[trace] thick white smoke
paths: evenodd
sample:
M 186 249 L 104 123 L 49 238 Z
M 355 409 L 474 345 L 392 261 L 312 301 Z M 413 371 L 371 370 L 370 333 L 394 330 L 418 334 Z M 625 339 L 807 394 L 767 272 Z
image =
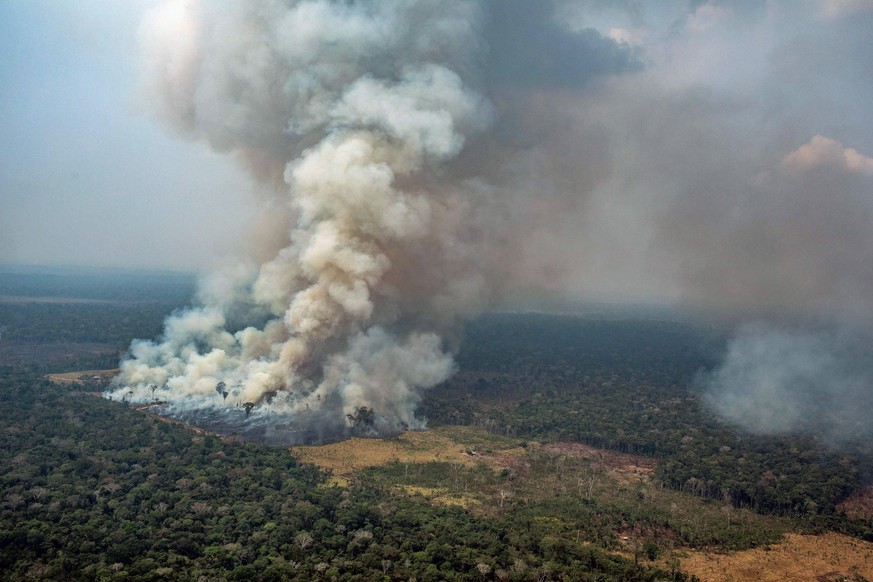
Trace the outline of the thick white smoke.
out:
M 864 124 L 871 100 L 871 12 L 822 11 L 820 3 L 678 2 L 659 8 L 628 2 L 460 0 L 175 0 L 154 11 L 143 25 L 146 103 L 157 118 L 185 138 L 205 143 L 245 165 L 263 193 L 263 210 L 245 262 L 211 275 L 199 292 L 200 307 L 172 316 L 161 339 L 134 343 L 112 397 L 167 401 L 168 413 L 208 422 L 207 416 L 241 431 L 262 430 L 264 438 L 291 440 L 335 437 L 365 425 L 387 433 L 418 423 L 412 415 L 424 389 L 451 375 L 460 322 L 509 288 L 636 300 L 654 298 L 763 317 L 801 313 L 808 318 L 869 319 L 873 313 L 872 146 Z M 611 26 L 616 11 L 630 16 L 621 29 Z M 254 404 L 249 418 L 236 405 Z M 376 411 L 361 421 L 362 407 Z
M 455 368 L 443 335 L 485 302 L 489 289 L 476 262 L 486 260 L 464 243 L 475 235 L 470 205 L 481 209 L 489 188 L 451 177 L 444 165 L 460 153 L 467 139 L 490 126 L 493 108 L 475 88 L 482 20 L 481 7 L 472 2 L 435 0 L 346 3 L 318 0 L 294 2 L 172 2 L 153 13 L 142 30 L 147 57 L 146 83 L 149 100 L 161 119 L 179 132 L 239 156 L 271 196 L 271 230 L 255 253 L 267 258 L 255 268 L 231 269 L 213 276 L 200 293 L 203 305 L 170 317 L 162 340 L 134 342 L 111 398 L 166 401 L 169 414 L 246 429 L 247 425 L 265 427 L 263 437 L 287 441 L 338 436 L 357 423 L 359 429 L 393 432 L 420 423 L 413 414 L 422 390 L 445 380 Z M 276 434 L 276 417 L 287 420 L 288 434 Z M 370 419 L 358 418 L 363 407 L 376 412 Z

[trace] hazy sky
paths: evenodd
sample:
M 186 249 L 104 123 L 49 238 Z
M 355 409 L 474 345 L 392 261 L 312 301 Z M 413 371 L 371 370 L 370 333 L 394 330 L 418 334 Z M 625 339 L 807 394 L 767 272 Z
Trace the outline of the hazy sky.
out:
M 157 2 L 100 0 L 65 2 L 31 0 L 5 0 L 0 3 L 0 199 L 0 261 L 20 263 L 94 265 L 197 269 L 216 264 L 216 257 L 234 247 L 247 222 L 251 185 L 237 167 L 206 147 L 174 138 L 149 118 L 138 103 L 137 86 L 139 77 L 138 30 L 142 13 Z
M 873 114 L 873 0 L 663 1 L 557 0 L 553 2 L 490 3 L 492 28 L 483 32 L 482 91 L 495 107 L 492 131 L 471 141 L 451 170 L 482 177 L 508 199 L 514 236 L 521 241 L 509 285 L 551 287 L 581 295 L 682 298 L 694 302 L 766 307 L 777 302 L 828 309 L 838 305 L 870 311 L 873 282 Z M 10 262 L 137 266 L 204 269 L 242 246 L 256 211 L 250 179 L 227 155 L 213 152 L 203 143 L 216 135 L 191 131 L 186 142 L 155 120 L 161 113 L 140 88 L 139 21 L 158 2 L 6 0 L 0 4 L 0 125 L 0 260 Z M 298 42 L 310 32 L 302 22 Z

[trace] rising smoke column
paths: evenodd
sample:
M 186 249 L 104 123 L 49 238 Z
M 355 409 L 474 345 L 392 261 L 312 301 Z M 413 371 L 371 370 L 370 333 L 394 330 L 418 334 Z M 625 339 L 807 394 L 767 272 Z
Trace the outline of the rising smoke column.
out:
M 239 419 L 236 403 L 258 403 L 246 426 L 284 414 L 290 426 L 308 426 L 333 436 L 346 430 L 346 416 L 366 405 L 377 410 L 383 432 L 409 425 L 420 391 L 451 374 L 450 347 L 463 318 L 483 307 L 494 293 L 515 287 L 638 298 L 657 297 L 760 314 L 798 312 L 843 318 L 870 317 L 873 255 L 870 148 L 862 124 L 845 124 L 846 105 L 857 120 L 867 119 L 869 66 L 869 15 L 849 25 L 832 16 L 810 28 L 809 11 L 777 2 L 762 6 L 691 2 L 682 18 L 640 46 L 618 28 L 604 34 L 589 27 L 586 11 L 608 6 L 600 2 L 324 1 L 174 2 L 156 11 L 143 28 L 148 106 L 171 130 L 239 159 L 267 195 L 250 265 L 234 266 L 211 277 L 200 293 L 201 306 L 171 317 L 159 342 L 135 342 L 113 396 L 145 401 L 154 396 L 168 402 L 177 416 L 203 410 Z M 798 44 L 797 33 L 818 30 L 815 42 Z M 821 85 L 817 100 L 805 91 L 811 81 Z M 559 23 L 562 10 L 585 18 Z M 214 391 L 218 381 L 226 382 L 228 398 Z M 749 51 L 764 48 L 768 60 Z
M 418 423 L 413 414 L 422 390 L 447 378 L 455 368 L 444 338 L 463 316 L 481 307 L 488 295 L 487 259 L 467 242 L 481 236 L 471 225 L 492 194 L 479 182 L 452 178 L 445 165 L 460 153 L 467 139 L 490 126 L 492 107 L 476 88 L 482 19 L 481 7 L 466 1 L 424 0 L 364 2 L 172 2 L 155 11 L 143 26 L 148 100 L 161 120 L 183 136 L 208 142 L 214 149 L 238 156 L 269 194 L 269 232 L 257 254 L 265 260 L 255 268 L 217 273 L 201 294 L 202 305 L 169 317 L 161 340 L 134 342 L 110 398 L 167 401 L 167 414 L 195 420 L 210 417 L 215 422 L 242 422 L 241 402 L 256 404 L 247 423 L 275 433 L 277 415 L 305 437 L 262 434 L 271 439 L 330 438 L 347 432 L 347 418 L 365 406 L 375 411 L 378 432 L 393 432 Z

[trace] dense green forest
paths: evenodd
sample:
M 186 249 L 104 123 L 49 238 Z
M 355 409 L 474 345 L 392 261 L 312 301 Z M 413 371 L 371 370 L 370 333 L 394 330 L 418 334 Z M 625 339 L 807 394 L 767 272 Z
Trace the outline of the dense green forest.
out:
M 146 274 L 125 271 L 77 270 L 0 266 L 0 365 L 29 364 L 45 371 L 62 371 L 66 369 L 114 368 L 133 338 L 155 338 L 161 334 L 165 317 L 175 309 L 190 304 L 195 282 L 193 276 L 168 273 Z
M 120 269 L 41 267 L 0 265 L 0 296 L 33 297 L 58 297 L 109 301 L 174 303 L 179 304 L 188 302 L 195 291 L 196 279 L 192 274 L 160 271 L 154 272 L 131 271 Z
M 0 320 L 4 325 L 3 340 L 13 342 L 61 343 L 97 343 L 110 344 L 124 350 L 134 337 L 153 338 L 161 334 L 163 321 L 173 305 L 165 303 L 22 303 L 0 303 Z
M 7 580 L 81 579 L 296 580 L 328 579 L 391 580 L 536 580 L 554 578 L 573 580 L 683 580 L 686 576 L 675 568 L 660 570 L 597 548 L 570 543 L 569 533 L 542 529 L 533 515 L 480 516 L 460 507 L 436 506 L 421 498 L 404 495 L 371 478 L 343 487 L 329 485 L 328 475 L 311 465 L 301 464 L 289 450 L 197 433 L 181 426 L 46 380 L 40 374 L 69 366 L 68 354 L 42 349 L 51 344 L 88 345 L 76 354 L 75 364 L 83 369 L 113 366 L 112 353 L 135 337 L 156 337 L 164 317 L 180 304 L 185 286 L 138 302 L 147 286 L 129 285 L 136 292 L 125 295 L 115 280 L 68 285 L 60 279 L 0 277 L 9 296 L 97 298 L 108 301 L 9 301 L 0 303 L 0 347 L 26 345 L 35 351 L 31 364 L 7 359 L 0 369 L 0 430 L 5 437 L 0 449 L 0 578 Z
M 0 388 L 5 403 L 0 418 L 4 441 L 0 449 L 0 575 L 5 580 L 84 579 L 296 580 L 329 579 L 356 580 L 483 580 L 492 572 L 502 580 L 537 580 L 552 575 L 569 580 L 648 580 L 685 579 L 682 574 L 639 565 L 596 548 L 571 544 L 567 538 L 538 533 L 533 516 L 512 513 L 498 519 L 480 518 L 461 508 L 434 506 L 421 499 L 399 495 L 377 485 L 344 487 L 326 486 L 326 475 L 314 467 L 300 464 L 288 449 L 222 439 L 150 417 L 127 407 L 50 384 L 28 369 L 2 368 Z
M 696 374 L 717 364 L 726 344 L 724 329 L 678 321 L 518 314 L 490 314 L 467 324 L 455 377 L 428 392 L 419 412 L 432 426 L 469 427 L 471 457 L 513 449 L 524 470 L 485 463 L 393 463 L 370 469 L 341 484 L 324 471 L 300 462 L 291 450 L 205 434 L 44 379 L 47 372 L 114 367 L 131 339 L 156 337 L 167 314 L 190 301 L 190 279 L 138 284 L 135 279 L 77 279 L 68 286 L 62 279 L 0 275 L 1 295 L 64 298 L 59 301 L 0 301 L 0 517 L 0 575 L 1 579 L 384 580 L 685 580 L 672 551 L 678 548 L 733 550 L 774 543 L 783 532 L 835 530 L 873 541 L 873 522 L 867 517 L 847 518 L 838 504 L 871 481 L 873 462 L 867 449 L 837 450 L 807 435 L 753 436 L 726 425 L 706 410 L 695 389 Z M 562 443 L 577 443 L 652 460 L 652 478 L 618 479 L 604 468 L 609 462 L 560 452 Z M 471 504 L 440 504 L 414 492 L 416 487 L 448 493 Z
M 659 458 L 658 478 L 668 486 L 703 497 L 730 500 L 733 505 L 767 513 L 806 518 L 811 525 L 834 528 L 873 541 L 873 522 L 845 520 L 835 506 L 870 479 L 873 465 L 869 451 L 839 451 L 802 434 L 773 437 L 754 436 L 725 425 L 705 409 L 694 389 L 695 374 L 715 363 L 725 340 L 717 329 L 695 327 L 686 323 L 654 321 L 601 321 L 543 315 L 501 314 L 483 317 L 469 325 L 459 360 L 461 372 L 427 396 L 422 410 L 432 422 L 482 426 L 494 432 L 548 441 L 571 441 Z

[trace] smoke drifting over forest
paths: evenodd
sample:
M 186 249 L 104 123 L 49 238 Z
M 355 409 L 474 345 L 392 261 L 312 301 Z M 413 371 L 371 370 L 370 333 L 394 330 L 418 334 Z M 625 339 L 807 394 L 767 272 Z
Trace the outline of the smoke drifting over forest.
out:
M 873 436 L 873 425 L 870 420 L 873 409 L 873 340 L 869 333 L 834 328 L 816 331 L 784 330 L 761 324 L 742 326 L 731 341 L 723 364 L 710 374 L 699 377 L 705 401 L 727 420 L 753 432 L 765 434 L 812 431 L 834 445 L 865 443 Z
M 197 307 L 171 316 L 161 339 L 133 343 L 112 397 L 165 401 L 167 414 L 188 418 L 225 418 L 265 428 L 277 442 L 338 437 L 358 426 L 362 408 L 376 411 L 364 428 L 383 434 L 421 425 L 413 415 L 423 391 L 450 377 L 462 322 L 513 290 L 558 291 L 579 296 L 662 299 L 762 314 L 797 313 L 837 320 L 873 315 L 873 166 L 871 133 L 843 122 L 873 102 L 873 87 L 857 78 L 871 67 L 870 12 L 828 2 L 785 4 L 675 2 L 666 16 L 634 2 L 519 2 L 444 0 L 342 2 L 311 0 L 295 2 L 171 2 L 150 13 L 142 27 L 145 101 L 158 120 L 184 138 L 203 142 L 245 166 L 258 186 L 260 215 L 244 259 L 204 280 Z M 713 379 L 714 387 L 731 382 L 732 355 Z M 743 409 L 720 404 L 719 409 L 738 422 Z M 804 36 L 808 21 L 818 22 L 817 40 Z M 621 28 L 600 26 L 609 17 L 625 23 Z M 248 419 L 237 405 L 254 403 Z M 804 59 L 813 40 L 817 59 Z

